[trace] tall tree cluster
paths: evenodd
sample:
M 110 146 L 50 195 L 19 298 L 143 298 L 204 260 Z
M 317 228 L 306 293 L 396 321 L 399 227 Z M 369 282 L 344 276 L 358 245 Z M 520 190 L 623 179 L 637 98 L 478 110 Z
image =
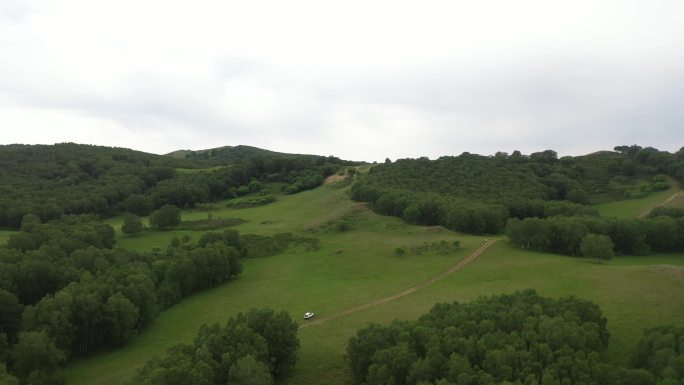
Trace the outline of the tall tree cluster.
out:
M 606 319 L 595 304 L 572 297 L 553 299 L 540 297 L 532 289 L 513 294 L 487 297 L 467 303 L 438 304 L 416 321 L 395 321 L 387 326 L 371 325 L 361 329 L 350 339 L 347 348 L 347 357 L 355 383 L 370 385 L 382 384 L 405 385 L 477 385 L 481 384 L 570 385 L 646 385 L 665 384 L 680 385 L 682 369 L 679 343 L 681 328 L 666 327 L 649 331 L 637 350 L 634 367 L 619 367 L 606 363 L 603 355 L 608 345 L 609 335 L 606 328 Z
M 521 247 L 544 252 L 552 252 L 569 255 L 576 256 L 581 254 L 581 245 L 584 238 L 590 235 L 599 235 L 607 238 L 612 244 L 611 250 L 618 254 L 635 255 L 647 254 L 653 251 L 661 252 L 684 251 L 684 217 L 676 218 L 662 215 L 645 219 L 632 219 L 585 217 L 572 217 L 528 218 L 521 220 L 513 218 L 508 221 L 506 233 L 512 243 Z
M 7 371 L 24 383 L 60 383 L 58 367 L 70 357 L 86 354 L 101 347 L 117 347 L 125 345 L 129 339 L 147 326 L 160 311 L 176 303 L 183 297 L 228 281 L 242 272 L 241 257 L 245 252 L 238 233 L 234 230 L 205 234 L 199 243 L 174 241 L 164 252 L 138 253 L 114 247 L 114 230 L 88 216 L 64 217 L 60 220 L 42 223 L 29 215 L 22 226 L 22 231 L 10 237 L 7 248 L 0 248 L 0 357 Z
M 285 311 L 276 312 L 271 309 L 253 309 L 245 314 L 241 313 L 227 321 L 225 325 L 202 325 L 192 344 L 182 344 L 169 349 L 167 353 L 148 362 L 131 381 L 131 385 L 145 384 L 166 385 L 193 385 L 198 384 L 211 385 L 236 384 L 271 385 L 275 379 L 293 368 L 297 360 L 297 352 L 299 345 L 297 334 L 297 325 Z

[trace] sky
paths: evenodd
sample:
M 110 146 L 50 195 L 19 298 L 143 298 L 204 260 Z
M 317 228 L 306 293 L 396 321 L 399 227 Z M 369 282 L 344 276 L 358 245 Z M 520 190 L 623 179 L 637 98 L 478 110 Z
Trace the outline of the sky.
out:
M 580 155 L 625 144 L 637 144 L 676 152 L 684 143 L 684 1 L 575 0 L 387 1 L 319 1 L 29 0 L 0 0 L 0 144 L 73 142 L 122 147 L 161 154 L 180 149 L 202 149 L 243 144 L 284 152 L 319 154 L 366 161 L 426 156 L 457 155 L 465 151 L 484 155 L 519 150 L 525 153 L 553 149 L 562 155 Z

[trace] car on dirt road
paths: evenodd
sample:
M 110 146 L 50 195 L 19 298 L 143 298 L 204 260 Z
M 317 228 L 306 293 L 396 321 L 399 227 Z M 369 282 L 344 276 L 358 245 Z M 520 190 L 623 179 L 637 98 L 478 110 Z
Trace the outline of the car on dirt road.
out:
M 304 314 L 304 319 L 308 320 L 309 319 L 313 318 L 314 317 L 314 313 L 312 312 L 307 312 L 305 313 Z

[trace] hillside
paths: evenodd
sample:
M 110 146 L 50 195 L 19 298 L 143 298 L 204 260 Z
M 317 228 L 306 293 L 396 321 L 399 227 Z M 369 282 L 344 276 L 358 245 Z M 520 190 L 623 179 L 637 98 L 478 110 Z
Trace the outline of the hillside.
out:
M 24 215 L 36 214 L 44 221 L 58 218 L 64 214 L 96 214 L 104 218 L 126 211 L 143 216 L 167 203 L 182 207 L 191 207 L 198 203 L 234 197 L 242 193 L 252 181 L 285 183 L 291 193 L 320 185 L 325 177 L 333 173 L 343 165 L 354 164 L 336 158 L 310 155 L 283 154 L 246 146 L 228 147 L 190 154 L 183 159 L 118 148 L 63 143 L 54 145 L 18 145 L 0 146 L 0 194 L 0 227 L 18 228 Z M 184 173 L 177 170 L 189 170 L 209 170 L 205 173 Z
M 614 152 L 599 152 L 584 156 L 558 158 L 556 152 L 549 150 L 528 155 L 499 153 L 492 157 L 483 156 L 466 153 L 456 157 L 444 157 L 434 160 L 424 158 L 399 160 L 376 165 L 353 186 L 353 197 L 358 200 L 371 203 L 379 213 L 398 216 L 412 223 L 427 225 L 442 225 L 450 229 L 473 233 L 498 233 L 502 231 L 508 218 L 547 217 L 558 215 L 596 215 L 590 204 L 640 197 L 670 188 L 666 174 L 681 181 L 684 175 L 684 151 L 673 154 L 650 148 L 621 146 Z

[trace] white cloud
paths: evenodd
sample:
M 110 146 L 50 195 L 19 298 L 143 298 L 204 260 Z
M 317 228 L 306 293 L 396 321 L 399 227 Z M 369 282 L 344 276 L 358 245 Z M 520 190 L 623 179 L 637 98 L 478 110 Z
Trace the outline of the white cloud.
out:
M 202 148 L 223 145 L 248 144 L 283 151 L 332 154 L 347 158 L 371 160 L 424 155 L 433 157 L 463 152 L 528 151 L 554 148 L 563 153 L 587 152 L 632 142 L 675 151 L 684 144 L 680 133 L 684 114 L 677 106 L 684 92 L 684 27 L 678 20 L 684 9 L 680 1 L 550 1 L 546 0 L 426 1 L 249 1 L 106 1 L 62 0 L 58 2 L 5 0 L 0 6 L 0 121 L 3 132 L 1 143 L 69 141 L 125 146 L 162 154 L 182 147 Z

